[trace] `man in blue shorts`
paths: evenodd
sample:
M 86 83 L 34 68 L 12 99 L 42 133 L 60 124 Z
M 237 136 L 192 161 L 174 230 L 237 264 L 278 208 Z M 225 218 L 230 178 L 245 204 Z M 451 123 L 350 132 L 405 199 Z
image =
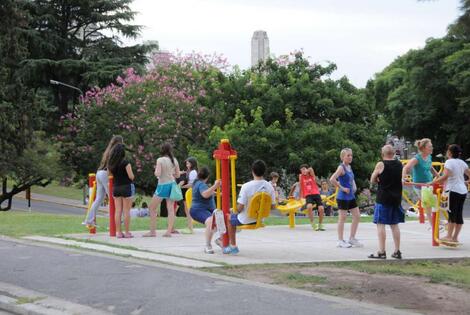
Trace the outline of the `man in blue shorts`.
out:
M 265 192 L 270 194 L 272 202 L 272 209 L 275 209 L 275 193 L 272 185 L 263 178 L 266 170 L 266 164 L 261 160 L 256 160 L 252 165 L 252 170 L 253 180 L 242 185 L 237 202 L 237 206 L 238 214 L 231 214 L 230 218 L 227 225 L 230 245 L 223 249 L 223 254 L 237 254 L 239 250 L 236 244 L 236 227 L 240 225 L 252 224 L 256 224 L 256 220 L 247 216 L 247 208 L 252 197 L 259 192 Z

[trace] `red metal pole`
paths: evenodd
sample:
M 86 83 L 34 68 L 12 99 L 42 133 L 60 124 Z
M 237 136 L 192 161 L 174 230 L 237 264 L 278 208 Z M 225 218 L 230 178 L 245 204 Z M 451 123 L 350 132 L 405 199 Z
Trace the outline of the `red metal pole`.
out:
M 113 176 L 109 176 L 109 234 L 111 237 L 115 237 L 116 235 L 115 211 L 115 207 L 113 195 Z
M 214 159 L 221 161 L 221 175 L 222 189 L 221 194 L 222 200 L 221 204 L 225 222 L 226 226 L 228 221 L 230 217 L 230 200 L 231 196 L 230 191 L 230 156 L 236 156 L 237 152 L 231 148 L 230 144 L 228 139 L 222 139 L 218 147 L 213 154 Z M 222 237 L 223 246 L 225 247 L 229 245 L 228 231 Z
M 425 222 L 424 210 L 422 206 L 421 200 L 418 201 L 419 218 L 419 222 L 422 224 L 426 223 Z
M 437 216 L 436 211 L 433 211 L 432 214 L 432 246 L 439 246 L 439 244 L 436 240 L 436 238 L 439 239 L 439 229 L 438 227 L 436 232 L 436 226 Z M 436 233 L 437 235 L 434 234 Z
M 221 162 L 221 168 L 222 190 L 222 208 L 224 215 L 226 226 L 228 221 L 230 218 L 230 176 L 229 159 L 223 159 Z M 228 233 L 225 233 L 223 237 L 223 246 L 226 247 L 229 245 L 229 240 Z
M 88 180 L 89 194 L 89 198 L 92 198 L 94 185 L 96 185 L 96 174 L 94 173 L 90 173 L 89 176 Z M 89 233 L 92 234 L 96 234 L 96 227 L 93 227 L 89 229 Z M 95 198 L 96 200 L 96 195 L 95 193 L 93 200 L 89 200 L 89 205 L 93 205 L 92 204 Z M 95 226 L 96 224 L 96 212 L 95 215 L 94 220 Z

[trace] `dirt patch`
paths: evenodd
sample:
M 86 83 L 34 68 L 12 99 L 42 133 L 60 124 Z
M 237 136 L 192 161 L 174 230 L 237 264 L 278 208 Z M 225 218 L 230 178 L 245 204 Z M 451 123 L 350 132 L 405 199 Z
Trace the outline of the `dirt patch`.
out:
M 353 299 L 383 305 L 387 305 L 395 308 L 411 310 L 426 314 L 436 315 L 445 313 L 450 314 L 468 314 L 470 307 L 470 290 L 442 284 L 430 283 L 430 278 L 392 275 L 371 274 L 340 268 L 312 267 L 284 266 L 284 268 L 265 266 L 265 268 L 230 270 L 226 270 L 226 274 L 265 283 L 281 285 Z

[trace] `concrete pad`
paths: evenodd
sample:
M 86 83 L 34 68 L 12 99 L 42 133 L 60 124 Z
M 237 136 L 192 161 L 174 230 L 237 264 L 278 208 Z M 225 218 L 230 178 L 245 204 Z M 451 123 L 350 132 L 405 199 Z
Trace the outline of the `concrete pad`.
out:
M 308 225 L 297 225 L 295 229 L 290 229 L 286 226 L 269 226 L 265 228 L 254 230 L 245 230 L 237 234 L 237 241 L 241 252 L 237 255 L 223 255 L 218 247 L 214 245 L 215 254 L 211 255 L 203 253 L 204 243 L 204 229 L 196 229 L 194 234 L 190 235 L 181 234 L 168 238 L 161 237 L 164 231 L 158 231 L 158 238 L 146 238 L 140 237 L 143 232 L 134 232 L 135 238 L 131 239 L 120 239 L 112 238 L 105 234 L 90 235 L 86 234 L 76 234 L 67 236 L 85 240 L 90 239 L 117 245 L 132 246 L 139 249 L 161 254 L 174 255 L 195 260 L 209 261 L 218 264 L 233 264 L 290 263 L 340 261 L 367 260 L 368 255 L 377 250 L 377 241 L 376 226 L 372 223 L 361 223 L 358 230 L 357 237 L 365 246 L 361 248 L 336 248 L 337 239 L 336 224 L 325 225 L 326 231 L 321 232 L 315 231 Z M 428 228 L 428 224 L 420 224 L 416 221 L 400 224 L 402 243 L 401 249 L 404 259 L 448 258 L 470 257 L 470 232 L 467 228 L 470 224 L 470 220 L 467 220 L 462 232 L 460 240 L 463 245 L 456 248 L 436 247 L 431 247 L 431 232 Z M 387 250 L 389 257 L 393 250 L 393 244 L 390 230 L 387 227 Z M 349 234 L 350 224 L 345 225 L 345 239 Z

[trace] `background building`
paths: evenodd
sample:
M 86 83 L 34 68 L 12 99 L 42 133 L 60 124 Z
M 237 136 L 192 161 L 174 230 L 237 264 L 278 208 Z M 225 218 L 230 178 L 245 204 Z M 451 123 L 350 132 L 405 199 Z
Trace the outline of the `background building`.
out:
M 269 46 L 269 40 L 266 31 L 259 30 L 254 32 L 251 42 L 251 65 L 253 66 L 257 65 L 260 61 L 264 61 L 268 58 L 270 53 Z

